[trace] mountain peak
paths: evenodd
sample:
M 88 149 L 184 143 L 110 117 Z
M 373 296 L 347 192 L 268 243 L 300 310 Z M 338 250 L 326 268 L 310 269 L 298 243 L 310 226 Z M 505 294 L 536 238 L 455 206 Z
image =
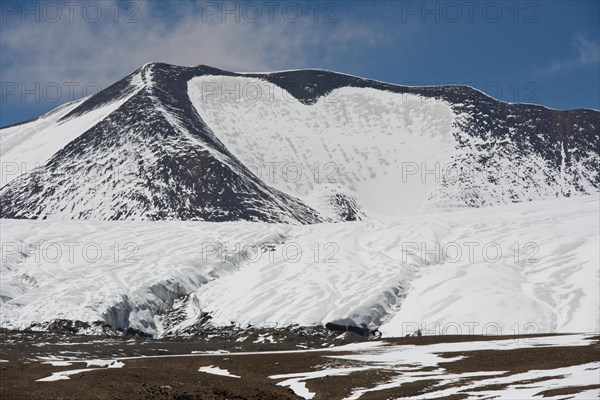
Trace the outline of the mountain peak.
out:
M 456 86 L 416 87 L 400 86 L 322 70 L 307 70 L 238 74 L 203 65 L 188 67 L 150 62 L 95 95 L 29 123 L 3 130 L 2 157 L 19 163 L 29 145 L 34 168 L 3 183 L 0 195 L 2 217 L 23 218 L 112 219 L 174 219 L 220 221 L 237 220 L 308 223 L 391 217 L 419 212 L 494 205 L 595 192 L 600 187 L 598 145 L 599 112 L 584 110 L 563 112 L 533 105 L 503 103 L 472 89 Z M 54 146 L 35 159 L 36 149 L 51 138 Z M 205 83 L 216 83 L 217 92 L 205 93 Z M 250 95 L 247 88 L 259 89 L 260 97 Z M 221 88 L 234 88 L 235 93 L 220 93 Z M 14 145 L 25 132 L 26 142 Z M 99 183 L 89 175 L 102 177 Z

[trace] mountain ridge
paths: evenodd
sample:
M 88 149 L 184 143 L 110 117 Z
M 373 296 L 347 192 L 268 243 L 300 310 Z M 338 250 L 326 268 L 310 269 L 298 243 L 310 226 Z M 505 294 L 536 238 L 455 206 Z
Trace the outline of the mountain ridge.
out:
M 593 192 L 600 187 L 598 147 L 599 111 L 582 109 L 559 111 L 536 105 L 501 102 L 471 87 L 459 85 L 424 87 L 401 86 L 318 69 L 267 73 L 234 73 L 207 66 L 183 67 L 160 63 L 149 63 L 91 97 L 84 99 L 55 122 L 56 127 L 79 119 L 122 101 L 117 107 L 54 154 L 44 165 L 4 184 L 0 191 L 1 218 L 115 219 L 252 220 L 308 223 L 348 220 L 373 216 L 363 210 L 357 185 L 369 180 L 369 176 L 357 175 L 357 164 L 363 163 L 377 175 L 387 174 L 390 168 L 358 157 L 350 161 L 330 159 L 347 168 L 346 183 L 322 186 L 309 195 L 323 200 L 305 199 L 302 192 L 284 185 L 277 186 L 257 176 L 240 157 L 246 150 L 223 144 L 238 127 L 224 125 L 220 131 L 206 121 L 206 107 L 219 107 L 190 99 L 189 82 L 202 77 L 222 77 L 232 80 L 255 79 L 281 88 L 302 104 L 313 107 L 321 99 L 345 88 L 368 91 L 365 105 L 352 103 L 362 92 L 341 101 L 359 111 L 379 98 L 372 91 L 389 93 L 409 98 L 407 102 L 396 99 L 396 107 L 383 110 L 384 119 L 399 111 L 426 113 L 410 102 L 416 99 L 448 106 L 455 118 L 451 126 L 444 128 L 455 142 L 452 158 L 446 162 L 452 168 L 471 167 L 483 176 L 483 171 L 514 165 L 525 169 L 525 177 L 459 177 L 458 181 L 445 175 L 429 195 L 426 207 L 443 208 L 482 206 Z M 81 195 L 79 184 L 91 171 L 102 177 L 102 184 Z M 112 170 L 126 164 L 133 169 L 125 181 L 106 175 Z M 381 129 L 411 129 L 407 117 L 399 125 Z M 2 130 L 26 130 L 30 122 Z M 136 154 L 131 147 L 148 151 L 146 159 Z M 286 154 L 292 162 L 305 162 L 292 154 Z M 326 211 L 322 203 L 332 203 L 335 210 Z M 275 126 L 281 121 L 282 115 L 277 115 L 270 125 Z M 382 130 L 368 133 L 377 140 Z M 347 129 L 359 130 L 346 119 Z M 370 130 L 363 117 L 360 127 Z M 120 159 L 113 157 L 121 151 L 126 154 Z M 408 141 L 423 140 L 413 134 Z M 394 147 L 402 159 L 402 147 Z M 243 113 L 253 112 L 248 105 Z M 348 183 L 352 173 L 355 181 Z

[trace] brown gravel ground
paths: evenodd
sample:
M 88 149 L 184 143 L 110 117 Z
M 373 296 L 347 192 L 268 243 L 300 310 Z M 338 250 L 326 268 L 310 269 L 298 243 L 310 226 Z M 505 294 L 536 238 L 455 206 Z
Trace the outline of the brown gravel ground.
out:
M 247 355 L 219 354 L 190 357 L 190 352 L 223 349 L 234 352 L 297 349 L 299 344 L 306 345 L 306 337 L 286 338 L 285 343 L 263 344 L 216 339 L 211 341 L 181 340 L 162 341 L 138 338 L 106 338 L 40 333 L 21 333 L 0 331 L 0 359 L 9 360 L 0 364 L 0 400 L 35 399 L 117 399 L 130 400 L 153 399 L 176 400 L 196 399 L 211 400 L 274 400 L 299 399 L 290 389 L 276 385 L 280 380 L 268 379 L 270 375 L 314 371 L 326 367 L 348 367 L 365 365 L 354 362 L 330 358 L 331 353 L 322 351 L 275 354 L 251 354 Z M 506 371 L 510 374 L 536 369 L 547 369 L 600 361 L 600 342 L 597 337 L 595 343 L 588 346 L 544 347 L 515 350 L 491 350 L 463 353 L 463 360 L 439 364 L 450 373 L 481 371 Z M 387 369 L 373 369 L 351 373 L 346 376 L 329 376 L 307 381 L 306 385 L 309 390 L 316 393 L 315 400 L 329 400 L 340 399 L 348 395 L 356 388 L 369 388 L 388 381 L 397 374 Z M 172 357 L 146 358 L 126 360 L 123 368 L 103 368 L 74 375 L 67 381 L 35 382 L 58 371 L 86 368 L 86 363 L 75 362 L 70 366 L 59 367 L 41 363 L 38 358 L 51 355 L 79 357 L 85 359 L 168 354 Z M 365 394 L 360 400 L 390 399 L 426 393 L 436 384 L 436 380 L 424 380 L 405 384 L 397 388 Z M 462 342 L 476 340 L 495 340 L 499 337 L 447 336 L 385 339 L 390 343 L 423 345 L 444 342 Z M 217 366 L 243 378 L 224 377 L 199 372 L 198 368 L 209 365 Z M 598 384 L 584 387 L 547 390 L 542 393 L 546 396 L 575 393 L 582 390 L 600 388 L 600 375 Z M 335 341 L 325 338 L 326 347 L 365 339 L 348 335 Z M 321 348 L 323 343 L 310 342 L 308 347 Z M 468 396 L 457 395 L 452 398 L 462 399 Z M 535 340 L 535 336 L 528 336 L 527 340 Z

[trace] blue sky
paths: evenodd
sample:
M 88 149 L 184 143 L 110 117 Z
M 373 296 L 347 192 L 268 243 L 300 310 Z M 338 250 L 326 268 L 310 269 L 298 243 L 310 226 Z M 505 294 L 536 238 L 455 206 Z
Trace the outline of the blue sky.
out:
M 183 65 L 206 64 L 234 71 L 259 71 L 304 68 L 324 68 L 394 83 L 416 85 L 455 83 L 469 84 L 505 101 L 537 103 L 560 109 L 586 107 L 600 110 L 600 1 L 469 1 L 453 2 L 393 1 L 293 2 L 279 1 L 276 6 L 264 1 L 236 2 L 82 1 L 71 7 L 62 1 L 48 3 L 3 1 L 0 34 L 1 126 L 35 117 L 63 103 L 104 88 L 147 62 L 159 61 Z

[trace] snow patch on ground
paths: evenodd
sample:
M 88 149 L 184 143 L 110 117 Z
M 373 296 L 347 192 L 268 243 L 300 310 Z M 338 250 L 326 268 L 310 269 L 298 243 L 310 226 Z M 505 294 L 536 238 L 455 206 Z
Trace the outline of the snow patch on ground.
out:
M 235 375 L 231 374 L 228 370 L 219 368 L 220 367 L 215 367 L 213 365 L 202 367 L 198 371 L 214 375 L 230 377 L 235 378 L 240 378 L 240 376 Z
M 285 379 L 284 381 L 276 383 L 279 386 L 288 387 L 298 396 L 309 400 L 314 398 L 315 394 L 307 389 L 305 383 L 307 380 L 316 379 L 328 376 L 345 376 L 351 373 L 371 369 L 371 367 L 358 367 L 356 368 L 331 368 L 318 371 L 302 373 L 281 374 L 269 376 L 270 379 Z
M 90 371 L 99 370 L 103 368 L 86 368 L 82 369 L 79 369 L 62 371 L 56 372 L 51 375 L 47 377 L 36 380 L 36 381 L 41 382 L 49 382 L 61 380 L 69 380 L 70 376 Z M 88 367 L 93 365 L 97 365 L 101 367 L 114 368 L 122 368 L 125 364 L 119 361 L 115 360 L 95 360 L 88 363 Z M 65 366 L 60 364 L 54 366 Z
M 453 343 L 443 343 L 427 345 L 414 345 L 382 346 L 369 349 L 363 349 L 359 346 L 354 347 L 357 354 L 330 357 L 349 360 L 395 366 L 399 365 L 404 366 L 408 365 L 422 367 L 435 367 L 444 362 L 459 361 L 464 356 L 458 356 L 450 358 L 441 356 L 441 354 L 490 350 L 512 350 L 536 347 L 590 346 L 593 342 L 589 335 L 580 335 L 569 335 L 549 336 L 533 338 L 508 339 L 493 341 L 476 341 Z

